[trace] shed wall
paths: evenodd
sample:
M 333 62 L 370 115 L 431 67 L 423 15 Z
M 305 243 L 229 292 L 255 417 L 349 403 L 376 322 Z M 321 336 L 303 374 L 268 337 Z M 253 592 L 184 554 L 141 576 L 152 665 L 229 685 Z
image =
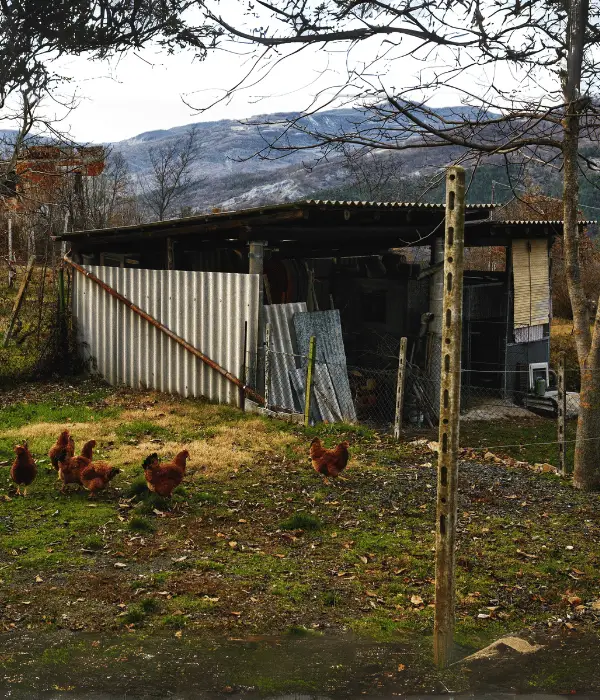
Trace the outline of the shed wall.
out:
M 256 348 L 259 295 L 259 275 L 116 268 L 112 267 L 86 266 L 88 270 L 186 341 L 239 378 L 243 362 L 244 328 L 248 322 L 248 348 Z M 84 351 L 97 371 L 111 384 L 153 389 L 185 396 L 202 396 L 220 403 L 238 403 L 238 389 L 223 377 L 83 275 L 75 273 L 73 312 Z

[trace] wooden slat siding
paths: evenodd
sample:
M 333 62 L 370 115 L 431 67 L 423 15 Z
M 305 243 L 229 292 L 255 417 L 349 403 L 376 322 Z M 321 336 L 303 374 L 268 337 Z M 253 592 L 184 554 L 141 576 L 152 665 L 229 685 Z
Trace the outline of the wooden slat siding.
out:
M 550 309 L 549 278 L 549 266 L 547 241 L 543 239 L 519 239 L 512 242 L 514 293 L 514 328 L 520 328 L 545 324 L 549 323 Z

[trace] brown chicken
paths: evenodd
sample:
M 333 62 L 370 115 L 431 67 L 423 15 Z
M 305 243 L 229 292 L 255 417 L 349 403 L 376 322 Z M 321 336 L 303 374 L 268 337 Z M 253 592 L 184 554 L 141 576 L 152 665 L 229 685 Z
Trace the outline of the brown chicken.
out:
M 310 456 L 313 467 L 317 473 L 323 474 L 325 482 L 328 483 L 326 477 L 339 477 L 341 473 L 346 467 L 349 460 L 349 455 L 348 451 L 349 443 L 345 441 L 341 443 L 334 449 L 327 449 L 323 447 L 319 438 L 315 437 L 311 443 L 310 450 Z
M 111 467 L 107 462 L 91 462 L 86 466 L 82 467 L 80 471 L 80 477 L 81 483 L 86 490 L 90 491 L 90 498 L 93 498 L 97 492 L 107 487 L 109 483 L 121 470 L 115 467 Z
M 21 495 L 26 496 L 27 487 L 32 483 L 36 476 L 37 472 L 37 467 L 36 463 L 28 449 L 26 442 L 25 444 L 15 446 L 14 450 L 16 454 L 15 460 L 11 468 L 10 475 L 12 480 L 17 486 L 17 495 Z M 24 486 L 23 494 L 21 494 L 20 487 Z
M 96 440 L 89 440 L 83 447 L 81 455 L 74 457 L 69 455 L 66 448 L 58 455 L 59 469 L 59 477 L 63 483 L 60 493 L 64 493 L 67 485 L 70 484 L 82 485 L 81 476 L 81 471 L 91 463 L 93 455 L 93 449 L 96 445 Z
M 190 456 L 188 450 L 184 450 L 177 454 L 172 462 L 161 464 L 157 454 L 153 453 L 145 459 L 142 465 L 149 490 L 153 491 L 162 497 L 169 498 L 174 490 L 182 481 L 185 475 L 186 467 L 186 461 Z
M 58 457 L 63 455 L 63 453 L 66 449 L 68 457 L 74 457 L 75 447 L 74 441 L 68 430 L 62 431 L 53 447 L 49 451 L 48 455 L 54 469 L 58 471 L 59 467 Z

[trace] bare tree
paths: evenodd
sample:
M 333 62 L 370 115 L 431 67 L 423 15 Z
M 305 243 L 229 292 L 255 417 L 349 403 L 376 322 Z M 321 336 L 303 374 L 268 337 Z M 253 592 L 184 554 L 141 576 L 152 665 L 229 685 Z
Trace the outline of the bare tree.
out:
M 155 220 L 163 220 L 173 213 L 179 205 L 183 204 L 186 197 L 198 181 L 193 176 L 194 167 L 199 153 L 198 134 L 196 125 L 190 127 L 182 137 L 154 148 L 150 148 L 148 152 L 151 167 L 149 176 L 140 179 L 140 186 L 142 193 L 142 201 Z
M 581 396 L 573 484 L 585 490 L 600 489 L 600 311 L 592 319 L 583 286 L 579 249 L 578 203 L 580 178 L 588 178 L 600 168 L 590 153 L 600 134 L 600 112 L 595 99 L 600 91 L 600 5 L 597 0 L 531 1 L 462 0 L 449 6 L 445 0 L 372 2 L 365 0 L 274 0 L 257 2 L 242 20 L 225 18 L 212 0 L 204 0 L 205 16 L 232 40 L 255 44 L 257 62 L 280 51 L 282 57 L 311 45 L 348 44 L 348 74 L 341 84 L 319 94 L 309 109 L 297 119 L 279 118 L 279 134 L 266 133 L 263 157 L 280 156 L 299 144 L 289 136 L 299 131 L 310 135 L 302 149 L 336 150 L 341 143 L 400 152 L 414 148 L 447 148 L 453 162 L 471 163 L 474 169 L 484 162 L 505 163 L 509 179 L 511 170 L 535 164 L 563 173 L 563 236 L 565 269 L 572 309 L 581 379 Z M 355 120 L 344 133 L 331 133 L 305 116 L 344 99 L 357 106 Z M 396 89 L 393 80 L 404 59 L 422 60 L 422 68 L 412 83 Z M 435 110 L 428 105 L 432 96 L 441 89 L 459 95 L 462 107 L 451 110 Z M 353 48 L 360 42 L 372 47 L 371 61 L 362 54 L 353 60 Z M 273 21 L 265 22 L 264 11 Z

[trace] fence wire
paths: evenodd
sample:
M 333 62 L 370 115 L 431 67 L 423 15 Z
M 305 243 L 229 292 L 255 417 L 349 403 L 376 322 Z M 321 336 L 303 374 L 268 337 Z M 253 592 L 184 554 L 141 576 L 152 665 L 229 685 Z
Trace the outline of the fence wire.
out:
M 36 257 L 29 278 L 27 271 L 28 261 L 20 259 L 9 262 L 5 257 L 0 268 L 0 384 L 29 380 L 53 373 L 62 373 L 76 355 L 73 345 L 69 312 L 70 278 L 64 277 L 64 308 L 59 309 L 59 295 L 58 291 L 59 267 L 56 256 L 47 251 L 45 255 Z M 17 306 L 17 300 L 21 294 L 21 303 Z
M 546 381 L 539 386 L 532 379 L 530 367 L 525 365 L 511 371 L 491 365 L 483 369 L 461 370 L 461 444 L 471 447 L 503 450 L 517 458 L 557 464 L 558 446 L 557 432 L 558 396 L 555 373 L 549 368 Z M 386 369 L 315 359 L 309 418 L 311 424 L 340 422 L 360 424 L 384 432 L 392 432 L 395 426 L 398 367 L 391 367 L 386 354 Z M 300 421 L 305 410 L 307 371 L 309 359 L 306 354 L 287 354 L 270 350 L 258 358 L 254 355 L 248 359 L 246 382 L 265 397 L 268 410 L 280 413 L 295 414 Z M 402 408 L 402 430 L 406 436 L 420 433 L 435 436 L 437 431 L 440 395 L 439 359 L 433 354 L 424 366 L 406 362 L 404 401 Z M 565 443 L 568 459 L 572 464 L 577 414 L 579 410 L 579 392 L 567 390 Z

